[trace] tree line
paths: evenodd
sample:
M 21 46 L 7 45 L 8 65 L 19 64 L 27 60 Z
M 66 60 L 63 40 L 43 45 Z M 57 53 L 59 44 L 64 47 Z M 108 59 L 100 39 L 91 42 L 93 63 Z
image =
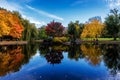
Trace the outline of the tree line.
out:
M 116 9 L 112 9 L 105 19 L 105 21 L 103 22 L 94 18 L 89 21 L 85 23 L 79 23 L 79 21 L 72 22 L 72 20 L 68 25 L 68 27 L 64 27 L 62 24 L 62 23 L 54 21 L 54 20 L 46 25 L 41 26 L 40 28 L 36 28 L 35 24 L 30 22 L 29 20 L 23 18 L 20 13 L 16 11 L 12 11 L 12 12 L 2 8 L 0 8 L 0 39 L 6 40 L 7 39 L 15 40 L 14 39 L 24 40 L 28 40 L 28 41 L 32 40 L 47 39 L 51 38 L 52 39 L 62 37 L 65 37 L 60 39 L 64 41 L 63 39 L 68 40 L 64 38 L 69 38 L 69 40 L 73 42 L 77 39 L 88 38 L 114 38 L 115 41 L 120 35 L 120 14 L 118 10 Z

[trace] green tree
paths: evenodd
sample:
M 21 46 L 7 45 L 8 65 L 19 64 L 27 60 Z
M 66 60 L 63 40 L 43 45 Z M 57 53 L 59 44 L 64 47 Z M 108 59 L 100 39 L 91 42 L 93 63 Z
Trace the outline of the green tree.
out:
M 24 29 L 22 37 L 23 40 L 28 40 L 29 41 L 35 39 L 37 39 L 38 35 L 38 30 L 35 25 L 35 24 L 29 22 L 29 20 L 24 19 L 22 25 L 23 23 Z
M 37 39 L 38 35 L 38 30 L 33 22 L 31 25 L 30 23 L 31 29 L 31 40 L 33 40 Z
M 107 15 L 109 16 L 105 18 L 105 23 L 107 31 L 107 35 L 109 35 L 114 38 L 115 41 L 117 37 L 119 32 L 120 26 L 120 14 L 119 14 L 117 9 L 112 9 L 114 10 L 110 10 L 110 13 L 112 14 Z
M 47 39 L 48 37 L 45 31 L 45 26 L 43 25 L 44 26 L 40 26 L 42 27 L 38 29 L 38 39 Z
M 30 23 L 28 20 L 23 20 L 23 23 L 22 23 L 24 27 L 24 29 L 22 37 L 23 40 L 30 40 L 31 36 L 31 30 L 29 22 Z
M 68 25 L 68 35 L 70 36 L 71 42 L 75 42 L 76 38 L 80 38 L 81 31 L 82 31 L 80 27 L 79 21 L 74 22 L 76 23 L 72 22 L 71 21 Z

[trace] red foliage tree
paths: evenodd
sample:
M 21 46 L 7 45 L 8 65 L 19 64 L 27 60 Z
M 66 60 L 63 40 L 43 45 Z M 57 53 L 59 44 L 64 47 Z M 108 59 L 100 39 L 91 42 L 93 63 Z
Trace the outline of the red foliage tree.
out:
M 52 21 L 53 22 L 48 23 L 45 30 L 46 30 L 46 34 L 53 37 L 57 36 L 61 36 L 63 33 L 64 27 L 60 22 L 56 22 Z

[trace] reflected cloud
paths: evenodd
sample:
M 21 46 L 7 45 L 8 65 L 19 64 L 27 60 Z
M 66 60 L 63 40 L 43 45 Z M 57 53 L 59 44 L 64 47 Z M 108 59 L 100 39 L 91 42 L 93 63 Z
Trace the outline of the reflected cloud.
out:
M 36 57 L 40 56 L 39 51 L 38 50 L 37 53 L 33 56 Z
M 39 64 L 37 67 L 36 65 L 27 69 L 27 71 L 31 71 L 38 68 L 45 66 L 47 63 L 41 63 L 43 64 Z

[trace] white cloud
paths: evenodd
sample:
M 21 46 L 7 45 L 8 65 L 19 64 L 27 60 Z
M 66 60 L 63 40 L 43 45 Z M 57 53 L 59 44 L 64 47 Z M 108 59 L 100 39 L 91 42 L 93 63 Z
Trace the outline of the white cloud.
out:
M 43 21 L 40 21 L 36 19 L 35 19 L 32 17 L 26 16 L 25 13 L 27 13 L 22 10 L 24 9 L 26 8 L 24 8 L 18 4 L 14 2 L 10 2 L 7 0 L 0 0 L 0 7 L 4 8 L 11 11 L 19 11 L 21 14 L 23 18 L 30 20 L 31 23 L 35 23 L 35 24 L 37 28 L 41 26 L 47 24 Z M 31 0 L 24 0 L 27 1 L 33 1 Z
M 120 8 L 120 0 L 106 0 L 107 3 L 110 9 L 116 8 Z
M 32 0 L 22 0 L 28 3 L 34 1 Z
M 43 21 L 40 21 L 32 17 L 29 17 L 25 15 L 22 15 L 22 17 L 28 20 L 30 20 L 30 22 L 35 24 L 37 28 L 42 27 L 40 26 L 45 25 L 47 24 Z
M 47 16 L 47 17 L 59 20 L 65 20 L 62 18 L 57 16 L 44 11 L 36 9 L 30 6 L 26 5 L 26 7 L 40 14 Z
M 6 0 L 0 0 L 0 7 L 4 8 L 8 10 L 12 11 L 16 10 L 15 11 L 23 12 L 20 10 L 23 9 L 21 6 L 13 2 L 9 2 Z
M 78 0 L 74 2 L 70 5 L 72 6 L 75 6 L 83 3 L 85 1 Z

